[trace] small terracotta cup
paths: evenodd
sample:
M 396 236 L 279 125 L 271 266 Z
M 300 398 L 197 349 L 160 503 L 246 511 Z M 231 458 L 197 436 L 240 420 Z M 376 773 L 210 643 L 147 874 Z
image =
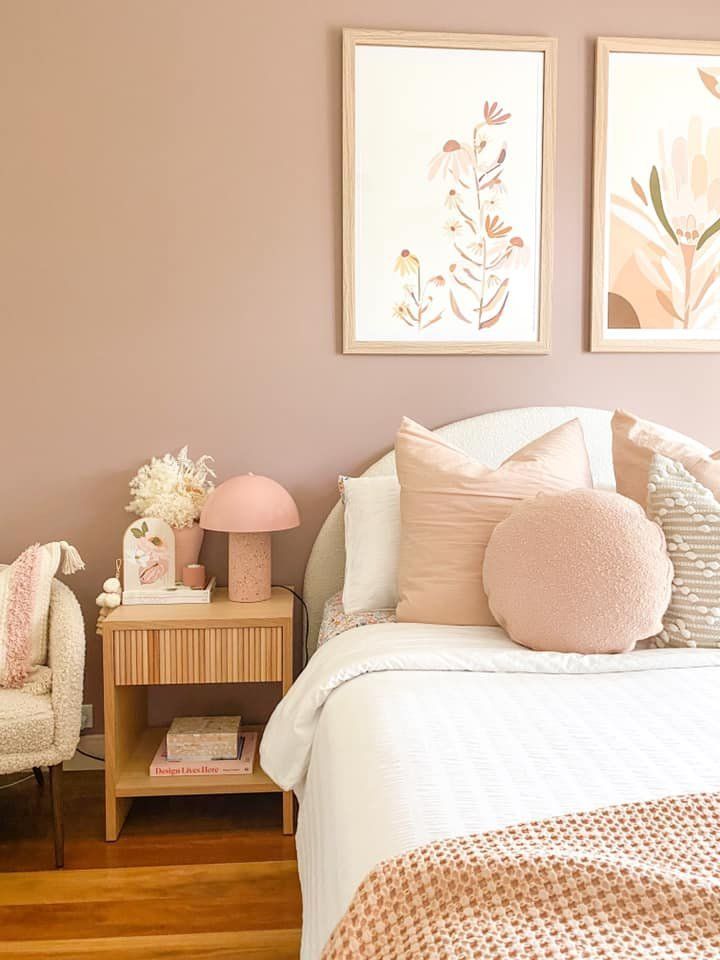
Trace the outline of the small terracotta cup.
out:
M 201 564 L 190 564 L 183 567 L 182 576 L 182 581 L 185 586 L 194 589 L 204 589 L 206 582 L 206 573 L 205 566 Z

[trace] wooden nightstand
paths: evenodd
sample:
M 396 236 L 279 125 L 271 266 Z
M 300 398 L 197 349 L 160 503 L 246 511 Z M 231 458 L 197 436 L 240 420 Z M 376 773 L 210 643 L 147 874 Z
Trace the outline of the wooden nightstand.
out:
M 105 750 L 106 841 L 117 840 L 134 797 L 282 791 L 261 769 L 257 758 L 254 773 L 247 775 L 172 777 L 167 779 L 149 776 L 149 765 L 168 728 L 147 726 L 147 688 L 155 685 L 266 682 L 281 682 L 283 695 L 293 680 L 293 596 L 288 591 L 273 587 L 271 600 L 257 603 L 229 602 L 226 590 L 217 590 L 210 604 L 146 605 L 120 606 L 103 621 L 103 647 Z M 292 834 L 294 827 L 293 793 L 286 791 L 283 795 L 283 833 Z

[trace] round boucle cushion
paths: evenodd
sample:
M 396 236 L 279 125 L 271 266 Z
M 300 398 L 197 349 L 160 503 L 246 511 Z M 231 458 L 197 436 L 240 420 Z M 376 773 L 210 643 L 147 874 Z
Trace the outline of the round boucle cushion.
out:
M 673 571 L 660 526 L 648 520 L 639 504 L 616 493 L 579 489 L 570 492 L 538 496 L 521 502 L 508 517 L 495 528 L 486 551 L 483 573 L 484 585 L 494 617 L 515 642 L 535 650 L 586 653 L 614 653 L 630 651 L 639 640 L 655 635 L 662 629 L 662 618 L 670 600 Z

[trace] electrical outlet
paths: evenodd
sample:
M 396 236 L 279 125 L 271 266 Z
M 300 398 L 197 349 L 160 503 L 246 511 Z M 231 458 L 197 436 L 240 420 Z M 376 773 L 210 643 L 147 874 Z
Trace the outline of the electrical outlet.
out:
M 94 712 L 92 704 L 83 704 L 81 708 L 81 730 L 91 729 L 94 725 Z

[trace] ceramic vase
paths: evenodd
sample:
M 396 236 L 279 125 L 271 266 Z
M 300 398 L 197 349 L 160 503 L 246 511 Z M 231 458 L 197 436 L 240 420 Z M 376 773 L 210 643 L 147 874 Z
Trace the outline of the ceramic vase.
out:
M 183 568 L 188 565 L 197 563 L 204 537 L 204 531 L 196 521 L 191 527 L 173 528 L 175 543 L 175 582 L 181 582 Z

